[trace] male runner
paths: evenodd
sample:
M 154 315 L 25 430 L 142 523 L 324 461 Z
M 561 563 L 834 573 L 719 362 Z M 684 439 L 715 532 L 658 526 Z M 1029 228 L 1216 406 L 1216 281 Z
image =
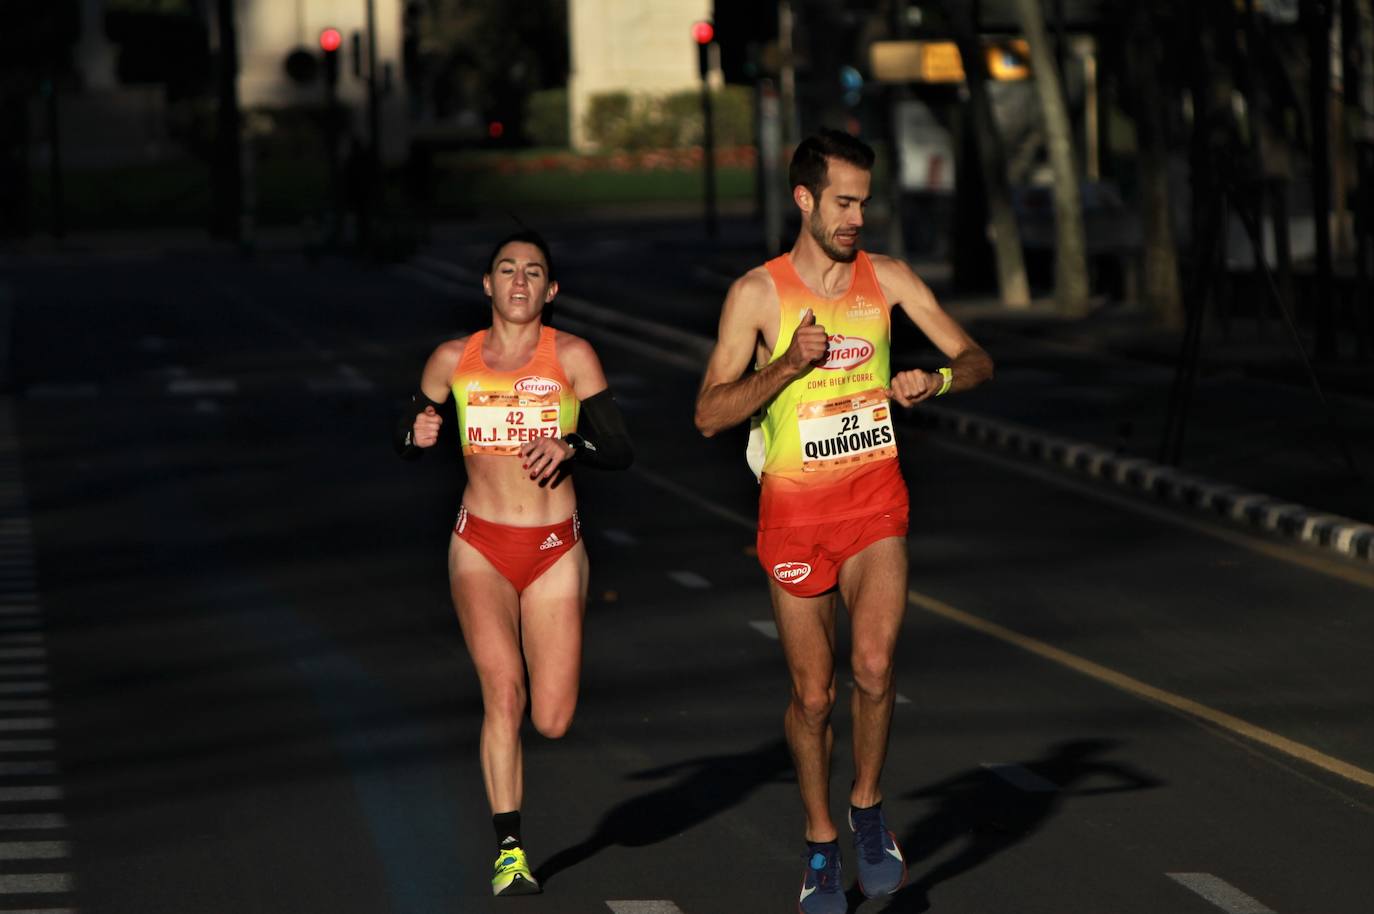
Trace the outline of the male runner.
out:
M 792 251 L 746 273 L 732 285 L 724 303 L 717 340 L 696 403 L 696 427 L 708 437 L 761 413 L 761 461 L 758 556 L 769 578 L 775 616 L 793 687 L 784 723 L 803 801 L 809 849 L 799 903 L 803 914 L 843 914 L 847 908 L 841 882 L 837 833 L 829 808 L 829 765 L 834 736 L 829 721 L 835 697 L 836 588 L 851 613 L 855 781 L 850 790 L 849 824 L 856 837 L 859 886 L 870 897 L 892 893 L 905 882 L 905 862 L 883 817 L 879 784 L 894 701 L 893 656 L 906 602 L 908 495 L 898 464 L 889 401 L 908 407 L 935 396 L 969 389 L 992 377 L 992 360 L 938 304 L 931 292 L 904 261 L 858 250 L 875 154 L 867 145 L 843 132 L 824 130 L 800 143 L 790 165 L 789 180 L 803 223 Z M 890 310 L 897 305 L 950 360 L 944 368 L 890 372 Z

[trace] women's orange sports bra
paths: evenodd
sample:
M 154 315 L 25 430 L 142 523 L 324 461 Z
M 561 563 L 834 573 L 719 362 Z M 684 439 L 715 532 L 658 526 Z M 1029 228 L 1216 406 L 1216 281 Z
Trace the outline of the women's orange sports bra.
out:
M 481 454 L 518 457 L 520 445 L 540 437 L 562 437 L 577 428 L 579 402 L 557 359 L 555 329 L 543 326 L 532 358 L 519 369 L 498 372 L 487 365 L 481 354 L 487 331 L 483 329 L 469 337 L 451 382 L 457 413 L 464 455 Z
M 884 508 L 886 502 L 906 498 L 897 461 L 896 439 L 886 389 L 890 384 L 890 309 L 868 254 L 860 251 L 855 259 L 851 284 L 845 293 L 834 299 L 821 298 L 804 283 L 786 254 L 766 263 L 780 301 L 780 325 L 771 360 L 782 357 L 808 308 L 829 335 L 828 360 L 789 383 L 767 405 L 762 416 L 763 446 L 760 525 L 767 527 L 856 516 Z

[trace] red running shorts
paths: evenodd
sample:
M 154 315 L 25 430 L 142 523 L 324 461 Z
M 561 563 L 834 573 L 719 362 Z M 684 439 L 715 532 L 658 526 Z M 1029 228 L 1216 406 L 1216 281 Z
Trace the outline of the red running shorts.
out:
M 554 525 L 531 527 L 505 525 L 484 520 L 473 515 L 463 505 L 455 522 L 454 533 L 484 556 L 500 574 L 508 580 L 519 594 L 550 567 L 580 539 L 580 526 L 576 510 L 569 519 Z

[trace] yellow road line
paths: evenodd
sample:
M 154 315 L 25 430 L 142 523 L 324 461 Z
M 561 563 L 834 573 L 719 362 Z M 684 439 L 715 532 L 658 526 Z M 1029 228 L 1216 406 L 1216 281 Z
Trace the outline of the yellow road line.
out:
M 1374 787 L 1374 773 L 1343 761 L 1238 718 L 1176 694 L 1160 689 L 1108 668 L 1084 659 L 1037 639 L 1029 637 L 961 610 L 934 598 L 909 589 L 907 598 L 916 607 L 1005 642 L 1123 691 L 1199 718 L 1232 733 L 1260 743 L 1272 749 L 1368 787 Z

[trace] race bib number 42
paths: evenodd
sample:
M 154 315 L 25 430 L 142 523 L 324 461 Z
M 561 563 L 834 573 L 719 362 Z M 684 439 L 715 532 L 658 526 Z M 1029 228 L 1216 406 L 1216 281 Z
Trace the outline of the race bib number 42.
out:
M 473 390 L 468 392 L 466 415 L 467 443 L 471 452 L 498 455 L 516 455 L 522 444 L 540 437 L 558 437 L 560 433 L 560 403 L 557 391 L 543 394 L 510 393 Z
M 823 401 L 800 403 L 797 408 L 804 472 L 855 466 L 872 461 L 896 456 L 895 438 L 888 400 L 883 390 L 875 389 Z

